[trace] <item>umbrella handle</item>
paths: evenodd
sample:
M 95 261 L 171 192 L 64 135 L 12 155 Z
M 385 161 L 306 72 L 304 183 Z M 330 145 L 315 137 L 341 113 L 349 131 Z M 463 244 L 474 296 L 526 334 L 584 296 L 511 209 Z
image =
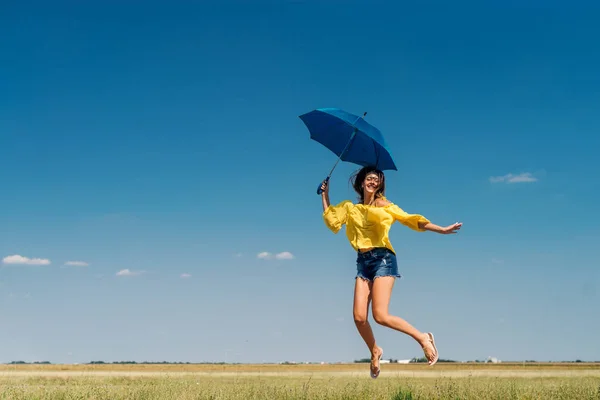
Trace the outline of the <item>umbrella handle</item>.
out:
M 330 178 L 329 175 L 324 181 L 320 183 L 317 190 L 317 194 L 320 195 L 324 192 L 323 191 L 321 188 L 321 187 L 324 182 L 327 183 L 328 183 L 328 182 Z

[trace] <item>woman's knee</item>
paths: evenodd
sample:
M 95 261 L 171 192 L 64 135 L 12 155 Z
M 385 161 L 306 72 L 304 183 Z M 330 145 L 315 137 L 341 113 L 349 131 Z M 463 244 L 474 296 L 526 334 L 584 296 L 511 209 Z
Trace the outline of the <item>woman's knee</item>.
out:
M 365 313 L 359 312 L 354 312 L 354 321 L 357 326 L 366 325 L 368 321 L 367 316 Z
M 374 310 L 373 315 L 375 322 L 381 325 L 385 326 L 389 325 L 388 321 L 390 316 L 388 312 Z

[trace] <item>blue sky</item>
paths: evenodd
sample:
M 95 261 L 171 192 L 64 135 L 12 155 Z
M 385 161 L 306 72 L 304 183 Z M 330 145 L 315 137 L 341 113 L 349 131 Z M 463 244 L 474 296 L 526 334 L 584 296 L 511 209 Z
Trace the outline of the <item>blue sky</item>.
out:
M 400 170 L 387 172 L 388 197 L 408 212 L 421 213 L 441 226 L 462 220 L 464 229 L 453 237 L 413 232 L 397 223 L 391 232 L 403 279 L 397 282 L 389 309 L 424 331 L 434 331 L 441 358 L 468 360 L 494 356 L 504 360 L 600 360 L 600 348 L 589 341 L 600 329 L 597 311 L 600 300 L 598 186 L 600 57 L 595 49 L 600 35 L 598 6 L 534 2 L 530 5 L 426 2 L 420 6 L 385 2 L 230 1 L 204 5 L 133 5 L 27 2 L 3 7 L 0 17 L 0 185 L 0 311 L 0 361 L 88 362 L 92 360 L 273 362 L 284 361 L 349 361 L 369 355 L 352 322 L 352 293 L 356 258 L 343 233 L 334 236 L 322 223 L 320 198 L 314 192 L 336 158 L 310 138 L 298 115 L 318 107 L 338 107 L 357 114 L 368 111 L 367 120 L 383 131 Z M 409 337 L 375 325 L 375 333 L 387 356 L 402 359 L 423 355 Z M 341 162 L 331 178 L 331 200 L 356 199 L 347 181 L 355 166 Z

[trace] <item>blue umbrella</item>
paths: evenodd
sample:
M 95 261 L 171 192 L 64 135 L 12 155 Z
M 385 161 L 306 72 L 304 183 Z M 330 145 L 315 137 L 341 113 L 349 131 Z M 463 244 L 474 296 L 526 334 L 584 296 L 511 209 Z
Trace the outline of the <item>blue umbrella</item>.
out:
M 397 170 L 396 166 L 385 141 L 380 131 L 368 123 L 364 119 L 366 112 L 360 117 L 336 108 L 320 108 L 299 116 L 310 132 L 310 138 L 322 144 L 339 157 L 324 182 L 327 182 L 340 159 L 344 161 L 364 166 L 373 166 L 381 170 Z M 322 192 L 319 183 L 318 194 Z

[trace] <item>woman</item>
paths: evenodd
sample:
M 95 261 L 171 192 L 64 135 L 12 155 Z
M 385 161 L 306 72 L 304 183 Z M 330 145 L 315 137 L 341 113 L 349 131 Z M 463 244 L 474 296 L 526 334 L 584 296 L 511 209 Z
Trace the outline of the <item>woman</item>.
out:
M 407 334 L 417 341 L 423 350 L 430 366 L 437 362 L 438 354 L 433 334 L 421 332 L 401 318 L 389 314 L 388 307 L 395 279 L 401 277 L 399 273 L 395 253 L 388 236 L 391 225 L 396 221 L 416 231 L 430 231 L 442 234 L 455 234 L 463 224 L 459 222 L 443 228 L 430 222 L 427 218 L 417 214 L 408 214 L 399 207 L 385 198 L 385 177 L 383 172 L 371 167 L 364 167 L 351 178 L 353 187 L 359 196 L 360 202 L 356 204 L 346 200 L 334 206 L 330 205 L 327 180 L 321 184 L 322 191 L 323 218 L 327 227 L 336 234 L 346 224 L 346 235 L 352 246 L 357 252 L 357 273 L 355 283 L 353 313 L 356 327 L 371 352 L 371 378 L 378 378 L 380 371 L 380 360 L 384 351 L 376 343 L 368 318 L 368 303 L 372 302 L 373 319 L 379 324 Z

